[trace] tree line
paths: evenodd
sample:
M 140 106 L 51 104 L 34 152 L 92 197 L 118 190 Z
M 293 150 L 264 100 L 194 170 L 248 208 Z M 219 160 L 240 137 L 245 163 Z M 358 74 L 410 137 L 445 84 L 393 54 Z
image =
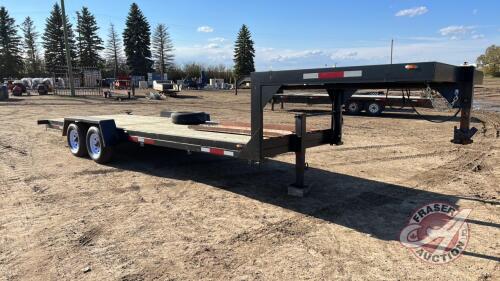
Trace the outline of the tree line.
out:
M 481 55 L 477 58 L 477 64 L 480 68 L 485 74 L 490 75 L 494 77 L 500 77 L 500 46 L 492 45 L 486 49 L 485 53 Z
M 88 8 L 84 6 L 76 14 L 76 25 L 74 29 L 66 14 L 67 31 L 69 51 L 73 66 L 88 67 L 96 67 L 104 71 L 103 77 L 117 77 L 123 75 L 145 76 L 150 72 L 168 73 L 170 79 L 182 79 L 188 77 L 199 77 L 202 70 L 206 72 L 209 78 L 223 78 L 230 81 L 249 74 L 255 70 L 253 59 L 255 51 L 248 27 L 243 24 L 235 43 L 234 70 L 223 65 L 207 66 L 197 63 L 190 63 L 180 66 L 175 64 L 174 49 L 173 43 L 166 25 L 160 22 L 152 31 L 147 19 L 136 3 L 132 3 L 126 18 L 125 28 L 121 35 L 114 25 L 110 23 L 106 43 L 99 35 L 99 27 L 94 16 Z M 42 34 L 38 32 L 32 18 L 28 16 L 19 26 L 22 34 L 18 34 L 17 27 L 14 18 L 10 16 L 6 8 L 0 6 L 0 78 L 27 76 L 33 77 L 65 72 L 66 63 L 66 50 L 64 42 L 63 23 L 63 15 L 60 5 L 56 2 L 52 7 L 51 11 L 45 23 L 45 28 Z

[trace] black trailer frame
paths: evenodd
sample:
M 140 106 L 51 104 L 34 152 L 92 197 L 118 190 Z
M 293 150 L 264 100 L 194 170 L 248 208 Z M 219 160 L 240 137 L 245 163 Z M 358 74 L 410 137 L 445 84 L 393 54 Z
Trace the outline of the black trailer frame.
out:
M 309 191 L 309 187 L 303 183 L 306 166 L 305 157 L 307 148 L 325 144 L 342 145 L 342 108 L 345 98 L 360 89 L 386 88 L 391 89 L 419 89 L 428 87 L 439 91 L 450 103 L 457 93 L 461 93 L 458 105 L 461 109 L 460 126 L 454 129 L 453 143 L 466 144 L 472 143 L 472 137 L 477 130 L 469 127 L 474 83 L 482 83 L 483 74 L 471 66 L 455 66 L 434 62 L 424 62 L 420 63 L 381 65 L 263 72 L 255 72 L 251 74 L 251 122 L 248 134 L 249 138 L 248 143 L 239 143 L 209 140 L 195 135 L 189 137 L 169 136 L 169 132 L 155 133 L 144 131 L 135 131 L 117 127 L 113 119 L 89 117 L 69 117 L 62 120 L 39 120 L 38 124 L 45 124 L 49 127 L 63 130 L 64 136 L 70 123 L 92 124 L 99 127 L 102 132 L 104 145 L 112 145 L 125 140 L 146 144 L 168 147 L 190 151 L 206 152 L 223 156 L 230 156 L 249 160 L 255 162 L 262 162 L 265 158 L 288 152 L 294 152 L 296 157 L 296 182 L 288 188 L 288 194 L 296 196 L 303 196 Z M 284 90 L 296 90 L 299 89 L 326 89 L 331 103 L 331 123 L 329 128 L 318 130 L 307 130 L 306 121 L 311 114 L 300 113 L 295 115 L 295 129 L 289 133 L 276 136 L 265 136 L 264 117 L 264 108 L 273 97 Z

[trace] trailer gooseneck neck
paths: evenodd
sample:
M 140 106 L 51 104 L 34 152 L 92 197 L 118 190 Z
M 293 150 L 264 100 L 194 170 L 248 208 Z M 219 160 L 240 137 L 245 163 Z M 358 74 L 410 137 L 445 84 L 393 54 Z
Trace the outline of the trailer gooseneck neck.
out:
M 288 152 L 294 152 L 296 157 L 296 181 L 288 190 L 289 195 L 304 196 L 309 190 L 304 180 L 306 152 L 307 148 L 325 144 L 342 145 L 342 106 L 347 98 L 360 89 L 413 89 L 430 88 L 437 91 L 450 102 L 461 109 L 460 126 L 454 130 L 453 142 L 459 144 L 472 144 L 472 137 L 477 130 L 470 127 L 470 117 L 474 83 L 482 84 L 482 73 L 471 66 L 455 66 L 434 62 L 418 63 L 364 66 L 264 72 L 255 72 L 251 74 L 251 123 L 249 129 L 243 125 L 211 125 L 189 126 L 175 125 L 164 117 L 150 117 L 129 115 L 125 116 L 68 117 L 63 120 L 39 120 L 39 124 L 46 124 L 50 127 L 61 129 L 66 136 L 70 124 L 78 124 L 80 132 L 92 127 L 93 132 L 100 130 L 103 148 L 124 141 L 138 142 L 142 145 L 147 144 L 234 157 L 260 162 L 269 157 Z M 317 130 L 307 130 L 307 118 L 312 114 L 296 113 L 294 129 L 272 128 L 264 124 L 264 108 L 276 93 L 281 93 L 288 89 L 326 89 L 331 102 L 331 123 L 328 128 Z M 458 93 L 460 98 L 454 102 Z
M 376 88 L 391 89 L 420 89 L 429 87 L 440 92 L 451 104 L 458 92 L 460 99 L 455 105 L 461 109 L 460 126 L 454 130 L 453 142 L 459 144 L 467 144 L 472 143 L 472 137 L 477 130 L 470 127 L 470 115 L 472 103 L 474 83 L 482 83 L 482 73 L 471 66 L 455 66 L 434 62 L 366 66 L 282 71 L 258 72 L 251 74 L 251 139 L 242 152 L 242 156 L 251 160 L 260 161 L 267 156 L 272 155 L 272 151 L 263 139 L 263 109 L 273 96 L 288 89 L 325 89 L 330 97 L 332 108 L 332 116 L 331 127 L 326 130 L 311 132 L 306 132 L 306 114 L 297 114 L 295 134 L 289 139 L 290 151 L 295 151 L 297 170 L 295 188 L 298 193 L 307 191 L 303 178 L 305 163 L 305 148 L 325 143 L 342 145 L 342 105 L 346 97 L 361 89 L 372 89 Z

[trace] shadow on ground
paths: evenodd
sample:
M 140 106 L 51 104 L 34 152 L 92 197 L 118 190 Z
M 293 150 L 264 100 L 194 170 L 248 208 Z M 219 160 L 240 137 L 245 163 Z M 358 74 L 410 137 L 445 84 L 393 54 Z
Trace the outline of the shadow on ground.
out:
M 149 147 L 142 148 L 128 143 L 117 148 L 117 156 L 110 166 L 120 169 L 139 172 L 160 177 L 182 180 L 190 180 L 212 186 L 269 204 L 284 208 L 332 223 L 341 225 L 383 240 L 398 241 L 400 231 L 406 224 L 412 211 L 416 208 L 433 201 L 443 201 L 455 205 L 461 197 L 436 193 L 378 181 L 336 173 L 315 168 L 309 168 L 306 172 L 306 182 L 312 185 L 312 193 L 307 198 L 297 198 L 286 196 L 288 184 L 294 181 L 294 166 L 288 163 L 271 160 L 260 166 L 252 166 L 241 160 L 217 157 L 207 154 L 194 153 L 189 155 L 182 151 Z M 498 260 L 500 258 L 476 253 L 469 253 L 469 255 L 487 259 Z M 497 228 L 498 224 L 476 221 L 469 222 Z M 482 201 L 475 198 L 464 198 L 470 200 Z
M 17 102 L 21 101 L 24 99 L 9 97 L 8 99 L 4 100 L 0 100 L 0 103 Z
M 188 95 L 180 93 L 180 94 L 176 95 L 178 96 L 173 97 L 169 97 L 169 98 L 180 99 L 200 99 L 203 97 L 192 95 Z

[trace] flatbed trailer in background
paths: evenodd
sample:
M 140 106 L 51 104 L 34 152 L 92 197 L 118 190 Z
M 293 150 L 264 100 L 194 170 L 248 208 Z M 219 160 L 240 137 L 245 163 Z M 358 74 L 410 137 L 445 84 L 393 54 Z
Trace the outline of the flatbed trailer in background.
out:
M 114 80 L 112 84 L 109 87 L 109 89 L 104 90 L 103 93 L 104 98 L 108 99 L 112 99 L 120 101 L 125 100 L 131 100 L 136 99 L 135 94 L 135 87 L 131 79 L 122 79 L 120 80 Z
M 110 160 L 114 146 L 121 142 L 134 142 L 143 145 L 152 145 L 238 158 L 261 163 L 265 158 L 293 151 L 296 157 L 296 176 L 295 183 L 289 186 L 288 193 L 295 196 L 304 196 L 310 189 L 304 182 L 305 165 L 306 148 L 325 144 L 342 145 L 342 107 L 345 96 L 351 95 L 359 89 L 385 88 L 390 89 L 419 89 L 428 87 L 439 91 L 447 100 L 452 101 L 457 91 L 461 93 L 457 104 L 461 110 L 460 128 L 455 127 L 453 143 L 467 144 L 472 142 L 472 137 L 477 130 L 470 127 L 470 113 L 472 102 L 474 83 L 482 83 L 482 74 L 472 66 L 460 67 L 434 62 L 418 63 L 297 70 L 262 72 L 254 72 L 251 76 L 251 115 L 250 124 L 223 124 L 212 122 L 195 125 L 179 125 L 174 123 L 170 117 L 158 117 L 127 115 L 122 115 L 67 117 L 59 119 L 38 120 L 38 124 L 44 124 L 51 128 L 60 129 L 67 138 L 71 152 L 79 157 L 88 155 L 98 163 L 104 163 Z M 328 128 L 313 130 L 307 128 L 306 121 L 312 114 L 301 113 L 295 114 L 295 126 L 264 125 L 264 108 L 275 95 L 287 90 L 307 90 L 310 89 L 326 89 L 331 103 L 331 122 Z
M 409 97 L 403 94 L 398 96 L 392 95 L 387 95 L 381 91 L 374 91 L 370 92 L 358 92 L 349 97 L 347 97 L 344 103 L 344 110 L 346 114 L 356 115 L 364 111 L 368 114 L 374 116 L 378 116 L 384 111 L 386 107 L 394 107 L 401 108 L 406 107 L 417 108 L 433 108 L 432 101 L 428 98 L 413 95 Z M 329 95 L 321 93 L 286 93 L 274 95 L 271 101 L 271 108 L 274 112 L 275 104 L 279 103 L 281 109 L 284 109 L 284 104 L 287 103 L 312 105 L 325 104 L 330 104 L 331 102 Z

